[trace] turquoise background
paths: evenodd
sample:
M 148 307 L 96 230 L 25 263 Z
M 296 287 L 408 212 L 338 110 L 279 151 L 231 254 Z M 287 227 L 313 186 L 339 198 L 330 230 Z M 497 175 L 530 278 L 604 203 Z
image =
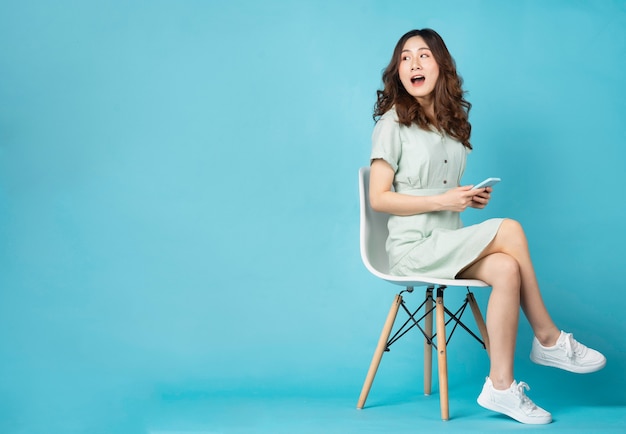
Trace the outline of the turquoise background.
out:
M 503 178 L 487 210 L 466 212 L 466 224 L 501 215 L 517 219 L 525 226 L 546 302 L 557 324 L 608 356 L 607 368 L 596 374 L 579 376 L 533 365 L 527 360 L 532 335 L 526 321 L 520 327 L 515 376 L 533 386 L 532 397 L 554 412 L 572 406 L 626 406 L 626 324 L 623 319 L 626 300 L 623 281 L 626 208 L 623 178 L 626 166 L 626 3 L 622 1 L 280 1 L 0 1 L 0 432 L 145 432 L 165 402 L 221 397 L 344 397 L 352 410 L 396 288 L 369 276 L 359 258 L 357 169 L 368 164 L 375 92 L 398 37 L 411 28 L 433 27 L 442 35 L 455 59 L 472 103 L 473 147 L 464 179 L 469 185 L 491 175 Z M 387 402 L 421 391 L 422 341 L 414 335 L 385 356 L 368 402 Z M 450 347 L 450 386 L 472 403 L 488 370 L 486 354 L 460 334 Z M 485 307 L 488 291 L 477 290 L 478 301 Z

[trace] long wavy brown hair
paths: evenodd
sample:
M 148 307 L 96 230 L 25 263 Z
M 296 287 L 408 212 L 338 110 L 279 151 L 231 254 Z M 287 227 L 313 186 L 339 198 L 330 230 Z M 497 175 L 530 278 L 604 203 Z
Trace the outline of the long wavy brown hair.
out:
M 468 116 L 471 105 L 464 97 L 463 81 L 456 71 L 456 65 L 443 40 L 439 34 L 433 30 L 428 28 L 419 30 L 412 30 L 402 36 L 395 47 L 391 61 L 384 71 L 382 77 L 384 88 L 377 91 L 377 100 L 375 105 L 373 117 L 375 121 L 395 105 L 400 123 L 408 127 L 415 122 L 419 127 L 427 129 L 433 122 L 428 117 L 416 99 L 407 92 L 399 78 L 399 66 L 401 59 L 401 53 L 406 41 L 412 37 L 421 36 L 429 47 L 439 68 L 439 76 L 434 89 L 434 110 L 436 118 L 435 122 L 437 127 L 459 141 L 468 148 L 473 149 L 470 143 L 471 127 Z

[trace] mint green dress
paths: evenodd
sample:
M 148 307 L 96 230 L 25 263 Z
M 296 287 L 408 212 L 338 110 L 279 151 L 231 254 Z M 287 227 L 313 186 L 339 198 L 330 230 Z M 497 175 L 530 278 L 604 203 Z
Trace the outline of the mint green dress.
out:
M 463 226 L 459 212 L 440 211 L 407 216 L 390 215 L 388 224 L 389 234 L 386 245 L 391 274 L 403 276 L 420 274 L 440 278 L 456 278 L 457 274 L 476 259 L 495 236 L 503 220 L 499 218 L 491 219 L 475 225 Z M 436 195 L 459 186 L 466 164 L 466 158 L 470 150 L 446 134 L 435 130 L 426 130 L 414 125 L 407 127 L 398 122 L 396 111 L 392 108 L 379 119 L 373 131 L 371 159 L 384 159 L 395 171 L 393 186 L 397 193 L 419 196 Z

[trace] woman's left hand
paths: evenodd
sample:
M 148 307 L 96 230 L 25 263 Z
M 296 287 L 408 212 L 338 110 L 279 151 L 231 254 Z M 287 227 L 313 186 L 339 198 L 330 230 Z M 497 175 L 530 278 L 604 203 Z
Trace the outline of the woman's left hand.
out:
M 491 193 L 493 189 L 491 187 L 481 188 L 477 194 L 473 196 L 471 204 L 468 206 L 478 209 L 482 209 L 486 207 L 489 202 L 491 197 Z

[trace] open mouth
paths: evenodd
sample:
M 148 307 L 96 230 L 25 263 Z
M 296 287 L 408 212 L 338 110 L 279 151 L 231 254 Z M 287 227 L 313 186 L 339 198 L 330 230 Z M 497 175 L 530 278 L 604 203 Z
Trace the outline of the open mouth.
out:
M 425 81 L 425 77 L 422 75 L 416 75 L 412 77 L 411 78 L 410 80 L 412 84 L 420 84 L 424 82 Z

